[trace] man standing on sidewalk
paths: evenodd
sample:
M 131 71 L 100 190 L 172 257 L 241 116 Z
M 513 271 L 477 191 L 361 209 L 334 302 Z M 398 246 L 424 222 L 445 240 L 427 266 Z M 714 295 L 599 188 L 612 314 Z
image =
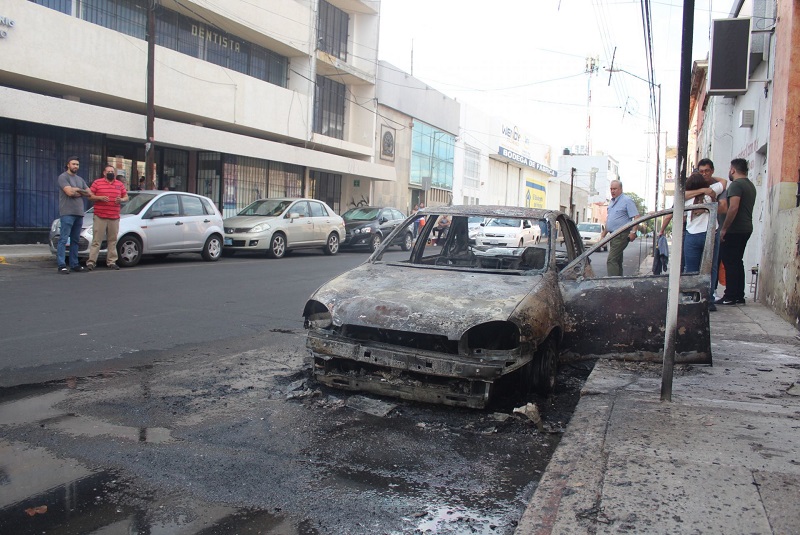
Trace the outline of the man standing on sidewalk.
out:
M 622 192 L 622 183 L 614 179 L 610 184 L 610 190 L 612 199 L 608 206 L 606 227 L 601 236 L 602 240 L 608 233 L 612 233 L 640 215 L 634 201 Z M 607 258 L 607 276 L 623 276 L 623 253 L 628 244 L 636 239 L 636 231 L 633 227 L 628 235 L 619 235 L 609 243 L 609 250 Z
M 128 200 L 128 195 L 124 184 L 116 178 L 115 168 L 107 165 L 104 170 L 104 176 L 95 180 L 90 188 L 92 195 L 89 199 L 94 202 L 93 236 L 90 251 L 90 255 L 86 265 L 87 269 L 91 271 L 95 268 L 102 240 L 107 239 L 107 256 L 106 261 L 108 267 L 115 270 L 120 269 L 116 263 L 118 256 L 116 246 L 119 228 L 120 210 L 120 204 Z
M 77 175 L 79 167 L 79 160 L 77 156 L 72 156 L 67 159 L 66 171 L 59 176 L 57 180 L 59 193 L 59 211 L 61 231 L 57 247 L 57 268 L 59 274 L 69 274 L 70 270 L 78 272 L 86 271 L 84 267 L 80 266 L 78 256 L 80 238 L 85 210 L 84 202 L 82 197 L 89 195 L 86 183 L 83 178 Z M 67 268 L 66 257 L 66 245 L 68 240 L 70 241 L 69 261 L 69 268 Z
M 743 257 L 746 245 L 753 230 L 752 219 L 752 211 L 755 203 L 756 193 L 756 188 L 748 178 L 748 162 L 744 159 L 735 159 L 731 161 L 730 174 L 731 182 L 727 188 L 728 202 L 728 207 L 725 219 L 720 232 L 721 247 L 720 252 L 720 259 L 724 266 L 726 274 L 726 287 L 723 297 L 716 303 L 726 305 L 745 304 L 744 292 L 745 280 Z

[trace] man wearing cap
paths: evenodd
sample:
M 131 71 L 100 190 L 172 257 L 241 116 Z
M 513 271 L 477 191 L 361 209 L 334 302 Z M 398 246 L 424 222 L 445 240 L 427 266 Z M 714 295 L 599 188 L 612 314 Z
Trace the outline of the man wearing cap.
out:
M 107 242 L 107 248 L 106 263 L 109 268 L 115 270 L 120 269 L 116 263 L 118 256 L 116 246 L 119 229 L 119 224 L 121 203 L 128 200 L 128 194 L 124 184 L 116 178 L 115 168 L 109 165 L 104 168 L 104 176 L 95 180 L 90 188 L 92 194 L 89 200 L 94 201 L 93 237 L 90 249 L 90 255 L 85 268 L 91 271 L 95 268 L 101 244 L 104 238 Z
M 83 178 L 77 175 L 80 165 L 78 156 L 70 156 L 66 163 L 66 171 L 60 175 L 57 180 L 59 195 L 59 213 L 61 229 L 57 249 L 57 269 L 59 274 L 68 274 L 72 271 L 81 272 L 87 270 L 79 264 L 78 254 L 80 237 L 85 209 L 84 202 L 82 197 L 91 195 Z M 69 269 L 66 260 L 66 245 L 68 240 L 70 241 L 69 262 Z

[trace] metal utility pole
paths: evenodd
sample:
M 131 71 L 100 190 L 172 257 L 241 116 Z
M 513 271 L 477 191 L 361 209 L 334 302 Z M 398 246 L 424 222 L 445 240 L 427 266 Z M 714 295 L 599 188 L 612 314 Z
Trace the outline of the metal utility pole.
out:
M 574 186 L 574 181 L 576 172 L 576 168 L 572 166 L 571 171 L 570 189 L 569 204 L 570 216 L 573 220 L 575 219 L 574 210 L 573 194 Z
M 685 0 L 683 6 L 682 44 L 681 57 L 678 132 L 678 151 L 676 163 L 677 176 L 673 212 L 673 246 L 669 261 L 669 283 L 662 377 L 661 401 L 671 401 L 675 356 L 675 342 L 677 331 L 678 305 L 680 300 L 680 268 L 682 253 L 684 203 L 687 166 L 689 115 L 692 57 L 694 12 L 695 4 L 694 0 Z
M 586 57 L 585 73 L 588 74 L 587 101 L 587 116 L 586 139 L 586 155 L 592 155 L 591 148 L 591 79 L 593 74 L 597 73 L 599 66 L 599 57 Z
M 660 160 L 661 120 L 661 84 L 657 84 L 656 86 L 658 90 L 657 132 L 656 147 L 656 162 L 655 185 L 655 190 L 654 211 L 658 211 L 659 190 L 660 182 Z M 653 253 L 655 258 L 657 243 L 657 230 L 654 225 L 653 234 Z
M 147 91 L 146 98 L 147 116 L 146 131 L 145 154 L 145 171 L 146 181 L 145 185 L 146 189 L 156 189 L 155 180 L 154 121 L 154 79 L 156 27 L 155 20 L 155 11 L 157 0 L 151 0 L 148 2 L 147 35 L 148 54 L 147 73 Z

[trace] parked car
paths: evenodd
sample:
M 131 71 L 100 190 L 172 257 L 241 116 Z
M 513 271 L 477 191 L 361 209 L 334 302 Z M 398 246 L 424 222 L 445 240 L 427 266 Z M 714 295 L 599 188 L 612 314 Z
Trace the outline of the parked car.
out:
M 589 247 L 593 246 L 599 242 L 603 232 L 605 231 L 605 225 L 598 223 L 583 222 L 576 225 L 585 246 Z M 608 246 L 604 245 L 601 250 L 608 250 Z
M 373 252 L 393 230 L 407 218 L 403 213 L 393 207 L 380 207 L 364 206 L 351 209 L 341 215 L 345 223 L 345 238 L 342 243 L 342 248 L 350 248 L 367 247 Z M 410 231 L 398 236 L 391 245 L 398 245 L 405 251 L 409 250 L 413 243 L 414 234 Z
M 117 244 L 118 259 L 117 264 L 122 267 L 136 266 L 144 255 L 164 255 L 172 253 L 198 252 L 208 261 L 216 261 L 221 257 L 223 233 L 222 216 L 211 200 L 206 197 L 190 193 L 152 190 L 129 192 L 129 200 L 122 205 Z M 93 235 L 93 208 L 85 213 L 79 246 L 79 258 L 87 260 Z M 55 256 L 61 229 L 60 220 L 56 218 L 51 225 L 49 239 L 50 251 Z M 99 256 L 105 259 L 107 252 L 106 241 L 102 241 Z
M 484 246 L 495 245 L 495 246 L 518 247 L 534 244 L 539 242 L 541 238 L 541 231 L 538 224 L 533 224 L 529 219 L 521 219 L 498 217 L 489 218 L 483 223 L 481 223 L 479 228 L 475 237 L 477 245 Z
M 551 392 L 560 358 L 616 357 L 637 360 L 661 360 L 663 349 L 668 277 L 652 275 L 651 270 L 619 277 L 595 277 L 590 260 L 597 247 L 585 251 L 576 226 L 566 214 L 556 211 L 494 206 L 453 206 L 426 209 L 397 227 L 365 263 L 329 281 L 311 295 L 303 310 L 316 381 L 328 386 L 421 401 L 478 408 L 484 407 L 496 391 L 510 386 L 527 394 Z M 679 303 L 676 362 L 711 363 L 708 311 L 711 253 L 707 252 L 702 274 L 683 274 L 680 289 L 685 297 Z M 543 230 L 545 237 L 538 243 L 520 243 L 482 244 L 468 236 L 471 216 L 512 221 L 507 228 L 522 229 L 524 220 Z M 427 221 L 406 260 L 385 256 L 390 241 L 408 231 L 421 216 Z M 442 244 L 432 245 L 429 239 L 437 220 L 446 214 L 451 220 L 450 230 Z M 557 225 L 566 239 L 561 247 L 551 238 Z M 637 221 L 622 227 L 618 232 L 627 232 Z M 647 217 L 664 216 L 667 210 Z
M 288 251 L 306 248 L 320 248 L 328 255 L 334 255 L 338 253 L 341 242 L 345 236 L 345 227 L 344 220 L 322 201 L 303 198 L 258 199 L 234 216 L 225 219 L 224 254 L 229 255 L 242 251 L 254 251 L 265 252 L 269 258 L 282 258 Z

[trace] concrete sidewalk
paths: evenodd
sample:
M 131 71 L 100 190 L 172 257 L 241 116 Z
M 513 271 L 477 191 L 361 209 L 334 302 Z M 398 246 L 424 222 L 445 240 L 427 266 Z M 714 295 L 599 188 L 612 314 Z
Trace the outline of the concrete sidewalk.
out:
M 43 244 L 0 245 L 0 264 L 7 264 L 22 262 L 32 261 L 53 260 L 55 263 L 55 258 L 50 252 L 49 247 L 46 243 Z
M 798 331 L 763 305 L 749 303 L 745 306 L 722 306 L 711 315 L 713 367 L 676 366 L 671 402 L 660 402 L 661 365 L 600 361 L 586 381 L 577 410 L 518 526 L 515 534 L 664 533 L 736 533 L 783 534 L 800 533 L 800 337 Z

